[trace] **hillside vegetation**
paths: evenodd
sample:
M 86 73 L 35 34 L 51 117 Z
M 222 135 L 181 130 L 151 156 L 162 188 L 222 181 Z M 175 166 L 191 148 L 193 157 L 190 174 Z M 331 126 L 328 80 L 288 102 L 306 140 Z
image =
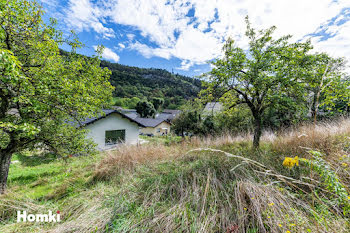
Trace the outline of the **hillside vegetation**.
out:
M 101 66 L 107 68 L 112 71 L 110 79 L 111 84 L 115 87 L 114 96 L 116 97 L 129 99 L 135 97 L 141 99 L 145 98 L 149 100 L 155 97 L 160 97 L 165 99 L 164 108 L 176 108 L 185 103 L 186 100 L 196 98 L 201 88 L 201 81 L 197 79 L 177 74 L 173 74 L 163 69 L 145 68 L 132 67 L 106 61 L 101 61 Z
M 10 168 L 8 192 L 0 199 L 0 232 L 247 232 L 350 232 L 349 222 L 350 200 L 349 192 L 350 178 L 349 168 L 350 162 L 350 120 L 345 119 L 328 124 L 307 125 L 275 135 L 266 131 L 262 137 L 261 149 L 257 151 L 251 149 L 250 135 L 233 136 L 227 135 L 214 138 L 194 138 L 176 142 L 169 139 L 166 144 L 154 142 L 138 146 L 121 146 L 119 149 L 87 157 L 71 157 L 64 161 L 31 154 L 19 154 L 14 158 Z M 25 210 L 37 213 L 60 210 L 62 222 L 49 224 L 41 223 L 16 223 L 16 210 Z

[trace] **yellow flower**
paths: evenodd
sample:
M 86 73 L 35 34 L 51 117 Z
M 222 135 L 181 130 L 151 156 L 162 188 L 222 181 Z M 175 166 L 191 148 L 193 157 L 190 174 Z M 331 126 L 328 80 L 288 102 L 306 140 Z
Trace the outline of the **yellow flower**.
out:
M 349 201 L 350 200 L 350 196 L 348 196 Z
M 274 203 L 270 203 L 267 205 L 272 206 L 274 205 Z
M 288 167 L 290 169 L 294 167 L 295 165 L 298 166 L 299 166 L 299 160 L 298 156 L 293 157 L 295 158 L 287 157 L 286 156 L 283 162 L 283 166 Z
M 289 230 L 285 232 L 287 233 L 292 233 L 289 231 Z
M 270 218 L 270 216 L 267 216 L 267 218 Z
M 279 227 L 282 227 L 282 224 L 278 224 Z
M 347 167 L 349 165 L 346 163 L 342 163 L 343 168 L 344 167 Z

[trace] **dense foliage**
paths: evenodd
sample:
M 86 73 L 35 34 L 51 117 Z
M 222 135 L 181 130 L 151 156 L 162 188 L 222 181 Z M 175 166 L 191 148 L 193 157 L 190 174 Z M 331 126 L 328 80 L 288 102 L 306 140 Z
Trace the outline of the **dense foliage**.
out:
M 177 134 L 182 136 L 182 137 L 186 136 L 201 135 L 210 135 L 208 134 L 215 135 L 218 131 L 217 123 L 215 117 L 211 115 L 207 115 L 203 114 L 203 106 L 201 102 L 197 99 L 192 101 L 188 101 L 186 104 L 181 107 L 182 112 L 173 120 L 172 125 L 172 130 Z
M 135 108 L 137 113 L 143 118 L 149 118 L 154 117 L 156 113 L 156 109 L 154 108 L 153 104 L 145 100 L 141 100 L 141 101 L 137 103 L 136 108 Z
M 182 105 L 189 99 L 196 97 L 201 88 L 201 82 L 200 80 L 184 76 L 178 74 L 174 74 L 162 69 L 150 69 L 127 66 L 115 63 L 111 63 L 107 61 L 102 61 L 100 66 L 106 67 L 112 71 L 110 79 L 111 84 L 116 88 L 113 94 L 115 97 L 128 98 L 138 97 L 140 99 L 146 99 L 153 102 L 151 98 L 163 98 L 164 102 L 163 107 L 166 108 L 175 109 Z
M 69 154 L 86 152 L 93 150 L 93 143 L 86 141 L 84 131 L 78 129 L 67 122 L 79 121 L 99 112 L 110 100 L 113 88 L 108 81 L 110 70 L 100 68 L 100 61 L 98 57 L 91 58 L 80 56 L 74 53 L 74 48 L 80 47 L 80 42 L 75 38 L 71 41 L 67 41 L 63 38 L 62 33 L 54 28 L 55 24 L 53 20 L 50 25 L 45 24 L 42 19 L 43 12 L 38 3 L 21 0 L 13 0 L 9 1 L 0 1 L 0 102 L 0 193 L 5 191 L 9 168 L 12 155 L 26 149 L 32 149 L 38 147 L 42 150 L 46 148 L 58 155 L 65 156 Z M 58 47 L 65 42 L 72 46 L 73 52 L 66 56 L 61 56 Z

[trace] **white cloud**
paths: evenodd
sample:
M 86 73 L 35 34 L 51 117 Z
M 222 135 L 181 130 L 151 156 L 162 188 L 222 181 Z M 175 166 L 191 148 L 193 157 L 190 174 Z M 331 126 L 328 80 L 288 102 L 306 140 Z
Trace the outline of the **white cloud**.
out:
M 132 41 L 135 37 L 135 35 L 130 33 L 126 35 L 129 40 Z
M 126 46 L 122 43 L 118 43 L 118 46 L 122 49 L 126 48 L 124 47 Z
M 200 0 L 108 0 L 100 4 L 93 4 L 88 0 L 70 0 L 68 15 L 73 25 L 82 30 L 92 29 L 108 37 L 112 37 L 114 33 L 112 29 L 105 27 L 103 22 L 125 25 L 139 31 L 143 38 L 151 42 L 152 46 L 135 40 L 135 34 L 127 33 L 128 43 L 128 48 L 136 50 L 148 58 L 156 56 L 168 59 L 174 57 L 182 60 L 181 69 L 187 69 L 196 64 L 202 64 L 220 55 L 223 41 L 230 36 L 241 46 L 247 46 L 247 42 L 244 36 L 245 26 L 244 17 L 248 14 L 253 27 L 266 28 L 273 25 L 277 25 L 276 36 L 292 34 L 294 41 L 302 39 L 307 35 L 316 31 L 321 26 L 340 13 L 343 8 L 350 7 L 350 0 L 296 0 L 292 1 L 288 0 Z M 346 41 L 350 41 L 350 35 L 347 25 L 340 27 L 331 27 L 327 30 L 335 36 L 325 41 L 314 40 L 318 49 L 331 49 L 344 56 L 350 56 L 347 47 Z M 194 17 L 187 17 L 190 10 L 194 12 Z
M 118 55 L 109 48 L 106 48 L 106 46 L 103 50 L 102 54 L 102 58 L 109 60 L 111 60 L 115 62 L 118 62 L 120 58 Z M 93 47 L 96 51 L 98 47 L 97 46 L 93 46 Z
M 335 57 L 346 57 L 349 61 L 350 59 L 350 43 L 349 45 L 350 37 L 350 21 L 348 21 L 342 25 L 338 26 L 332 26 L 328 28 L 328 31 L 332 33 L 334 36 L 325 40 L 321 40 L 321 37 L 316 37 L 312 39 L 312 41 L 314 45 L 314 49 L 317 51 L 326 52 Z M 348 67 L 346 71 L 350 72 L 350 67 Z
M 106 39 L 110 38 L 114 38 L 115 36 L 114 30 L 112 28 L 108 28 L 103 25 L 104 19 L 103 21 L 104 14 L 103 9 L 98 6 L 93 5 L 89 0 L 70 0 L 68 4 L 68 9 L 66 12 L 66 16 L 65 20 L 67 24 L 74 28 L 79 32 L 85 30 L 90 31 L 88 30 L 92 29 Z

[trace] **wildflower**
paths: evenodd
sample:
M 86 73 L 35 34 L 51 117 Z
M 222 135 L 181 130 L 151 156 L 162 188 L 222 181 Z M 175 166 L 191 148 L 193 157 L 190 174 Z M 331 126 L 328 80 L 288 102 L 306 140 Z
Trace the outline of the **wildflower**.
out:
M 350 196 L 348 196 L 348 200 L 350 200 Z
M 272 206 L 274 205 L 274 203 L 270 203 L 267 205 Z
M 349 165 L 346 163 L 342 163 L 343 168 L 344 167 L 347 167 Z
M 252 197 L 251 200 L 252 198 L 252 200 L 256 198 Z
M 286 233 L 290 233 L 292 232 L 288 230 L 287 232 L 286 230 Z
M 282 224 L 278 224 L 279 227 L 282 227 Z
M 299 166 L 299 160 L 298 156 L 297 156 L 293 158 L 289 157 L 285 157 L 285 158 L 283 162 L 283 166 L 288 167 L 290 169 L 294 167 L 295 165 L 298 166 Z
M 247 210 L 247 208 L 244 208 L 244 210 Z

